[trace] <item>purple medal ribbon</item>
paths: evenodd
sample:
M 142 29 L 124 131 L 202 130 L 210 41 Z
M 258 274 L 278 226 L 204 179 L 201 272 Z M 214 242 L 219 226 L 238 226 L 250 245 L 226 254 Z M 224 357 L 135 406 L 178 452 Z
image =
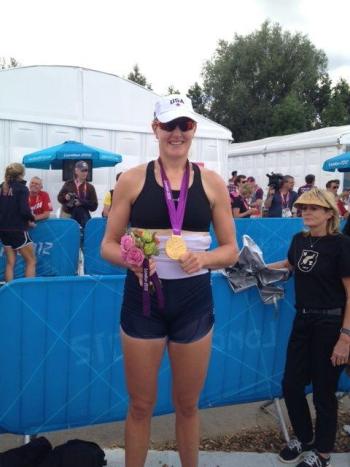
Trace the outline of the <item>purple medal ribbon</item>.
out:
M 142 290 L 143 311 L 144 316 L 150 316 L 151 306 L 150 293 L 150 289 L 151 281 L 150 276 L 149 259 L 145 258 L 143 262 L 143 276 L 142 285 L 143 291 Z M 156 272 L 152 276 L 152 282 L 154 286 L 157 295 L 158 307 L 160 310 L 164 309 L 164 297 L 160 281 L 158 276 Z
M 181 231 L 184 217 L 187 198 L 190 174 L 190 169 L 188 159 L 186 162 L 186 166 L 184 174 L 182 178 L 178 203 L 176 208 L 172 193 L 170 182 L 167 176 L 160 158 L 158 158 L 158 164 L 159 162 L 161 176 L 164 189 L 165 200 L 167 205 L 170 221 L 172 229 L 174 235 L 181 235 Z
M 172 193 L 170 182 L 167 176 L 160 158 L 158 160 L 160 171 L 164 189 L 165 198 L 168 210 L 173 233 L 176 235 L 181 235 L 181 230 L 183 222 L 187 198 L 188 189 L 190 174 L 189 162 L 187 160 L 184 176 L 183 174 L 181 185 L 177 208 L 176 208 Z M 149 259 L 145 258 L 143 262 L 143 278 L 142 282 L 143 292 L 143 313 L 146 317 L 150 315 L 150 286 L 152 282 L 156 292 L 159 309 L 164 309 L 164 297 L 160 281 L 156 272 L 152 276 L 152 280 L 150 278 Z
M 142 294 L 143 308 L 143 314 L 147 316 L 151 315 L 150 314 L 150 295 L 149 291 L 150 285 L 149 271 L 150 273 L 149 266 L 149 262 L 148 258 L 145 258 L 143 262 L 143 271 L 142 284 L 143 290 Z

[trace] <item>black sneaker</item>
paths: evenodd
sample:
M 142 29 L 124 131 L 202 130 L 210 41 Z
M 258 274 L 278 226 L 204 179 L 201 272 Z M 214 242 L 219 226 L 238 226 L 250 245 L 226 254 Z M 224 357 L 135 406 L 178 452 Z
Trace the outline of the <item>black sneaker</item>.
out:
M 314 450 L 305 456 L 302 462 L 298 463 L 296 467 L 331 467 L 330 460 L 330 458 L 326 459 L 320 456 L 318 452 Z
M 303 453 L 311 449 L 311 444 L 305 444 L 296 439 L 291 439 L 288 443 L 280 452 L 278 458 L 281 462 L 286 463 L 293 463 L 298 461 Z

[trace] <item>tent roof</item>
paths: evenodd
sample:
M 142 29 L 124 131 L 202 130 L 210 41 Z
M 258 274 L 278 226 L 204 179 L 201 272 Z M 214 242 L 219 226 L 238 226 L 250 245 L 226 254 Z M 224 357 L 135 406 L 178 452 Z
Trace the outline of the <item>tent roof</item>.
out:
M 133 82 L 115 75 L 93 70 L 78 67 L 64 66 L 31 66 L 0 70 L 0 119 L 13 120 L 88 128 L 107 129 L 125 131 L 150 133 L 154 105 L 159 96 L 153 92 Z M 198 125 L 197 136 L 204 137 L 231 140 L 232 136 L 230 131 L 224 127 L 200 115 Z
M 229 150 L 229 157 L 275 152 L 288 150 L 327 146 L 340 144 L 341 145 L 345 145 L 350 144 L 350 125 L 343 125 L 345 126 L 329 127 L 311 131 L 282 136 L 278 136 L 252 141 L 232 144 Z

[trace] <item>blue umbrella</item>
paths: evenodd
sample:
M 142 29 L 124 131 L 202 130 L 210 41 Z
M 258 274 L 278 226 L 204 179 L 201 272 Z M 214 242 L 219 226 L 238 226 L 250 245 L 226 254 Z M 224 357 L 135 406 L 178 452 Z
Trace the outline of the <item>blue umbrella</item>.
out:
M 70 160 L 91 160 L 92 166 L 93 168 L 104 167 L 110 167 L 114 166 L 122 161 L 122 156 L 99 148 L 91 147 L 75 141 L 67 141 L 60 145 L 47 148 L 40 151 L 23 156 L 23 163 L 27 168 L 48 169 L 63 169 L 63 161 Z
M 350 170 L 350 152 L 346 152 L 344 153 L 326 160 L 323 165 L 323 170 L 331 172 L 335 172 L 333 171 L 337 170 L 340 172 L 349 172 Z

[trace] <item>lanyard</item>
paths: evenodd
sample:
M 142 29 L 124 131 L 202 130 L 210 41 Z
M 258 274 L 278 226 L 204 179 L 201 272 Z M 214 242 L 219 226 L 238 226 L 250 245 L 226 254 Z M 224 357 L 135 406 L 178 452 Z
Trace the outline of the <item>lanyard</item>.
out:
M 86 199 L 86 193 L 87 189 L 86 186 L 86 182 L 81 183 L 79 184 L 77 180 L 75 180 L 75 184 L 77 192 L 78 197 L 82 197 L 82 199 Z M 79 189 L 82 184 L 83 186 L 83 187 L 82 194 Z
M 288 207 L 289 207 L 289 202 L 290 194 L 289 192 L 285 195 L 284 196 L 281 192 L 280 194 L 281 196 L 281 200 L 282 208 L 284 209 Z
M 159 157 L 158 162 L 160 167 L 160 171 L 164 189 L 164 193 L 165 199 L 167 205 L 169 216 L 172 229 L 174 235 L 181 235 L 181 231 L 183 223 L 184 216 L 187 198 L 189 181 L 190 175 L 190 170 L 189 163 L 187 160 L 185 171 L 182 178 L 180 192 L 178 200 L 177 208 L 176 208 L 172 193 L 170 182 L 167 176 L 162 163 L 161 159 Z

